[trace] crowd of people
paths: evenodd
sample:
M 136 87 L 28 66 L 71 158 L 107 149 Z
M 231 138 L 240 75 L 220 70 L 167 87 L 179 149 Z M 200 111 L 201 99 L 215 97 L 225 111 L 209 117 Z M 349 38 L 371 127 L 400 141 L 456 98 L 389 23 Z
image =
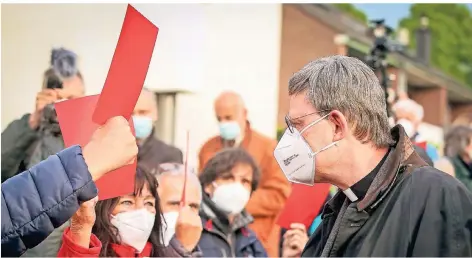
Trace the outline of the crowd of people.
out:
M 241 96 L 231 91 L 222 92 L 214 102 L 214 111 L 221 132 L 204 143 L 199 152 L 199 167 L 193 172 L 184 166 L 182 151 L 157 139 L 154 126 L 159 116 L 153 92 L 143 88 L 133 113 L 134 136 L 127 121 L 121 117 L 114 117 L 96 131 L 87 146 L 64 148 L 60 131 L 50 129 L 58 123 L 44 117 L 44 113 L 56 101 L 84 96 L 84 82 L 79 72 L 62 82 L 62 87 L 52 89 L 44 86 L 37 95 L 35 110 L 10 124 L 2 134 L 2 251 L 4 256 L 113 257 L 274 257 L 359 256 L 472 256 L 472 127 L 462 126 L 451 129 L 445 137 L 445 156 L 440 158 L 437 149 L 423 139 L 418 130 L 423 118 L 423 107 L 402 94 L 393 107 L 396 125 L 389 124 L 383 90 L 371 69 L 358 59 L 342 56 L 333 56 L 312 61 L 293 75 L 289 82 L 290 107 L 286 118 L 287 128 L 279 143 L 253 129 L 248 120 L 248 111 Z M 311 185 L 320 182 L 329 183 L 333 188 L 310 228 L 295 221 L 290 227 L 281 229 L 276 222 L 291 192 L 292 184 L 301 183 Z M 138 163 L 133 193 L 105 200 L 98 200 L 95 182 L 105 174 L 134 160 Z M 46 83 L 51 69 L 44 74 Z

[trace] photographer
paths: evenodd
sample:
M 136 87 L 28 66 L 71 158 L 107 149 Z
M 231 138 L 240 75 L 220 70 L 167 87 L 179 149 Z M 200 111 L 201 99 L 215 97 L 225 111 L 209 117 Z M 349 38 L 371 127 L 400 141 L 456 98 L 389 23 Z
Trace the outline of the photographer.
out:
M 76 54 L 68 50 L 62 49 L 53 49 L 51 57 L 50 67 L 44 74 L 44 79 L 42 89 L 37 95 L 36 99 L 35 110 L 30 114 L 25 114 L 22 118 L 11 122 L 2 133 L 1 137 L 2 141 L 1 146 L 1 158 L 2 162 L 1 166 L 2 182 L 20 172 L 30 168 L 41 161 L 54 154 L 60 151 L 64 148 L 63 141 L 57 121 L 53 103 L 59 100 L 81 97 L 84 95 L 84 87 L 82 77 L 76 66 Z

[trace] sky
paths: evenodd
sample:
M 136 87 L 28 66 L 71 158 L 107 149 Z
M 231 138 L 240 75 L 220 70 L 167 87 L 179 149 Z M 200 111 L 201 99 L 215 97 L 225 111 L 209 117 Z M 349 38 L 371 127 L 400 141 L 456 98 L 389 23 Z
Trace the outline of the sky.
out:
M 385 19 L 387 25 L 392 26 L 390 27 L 396 28 L 399 22 L 403 17 L 408 16 L 409 12 L 410 4 L 354 4 L 357 8 L 361 10 L 367 14 L 369 20 L 374 19 Z M 467 4 L 470 10 L 472 11 L 472 4 Z

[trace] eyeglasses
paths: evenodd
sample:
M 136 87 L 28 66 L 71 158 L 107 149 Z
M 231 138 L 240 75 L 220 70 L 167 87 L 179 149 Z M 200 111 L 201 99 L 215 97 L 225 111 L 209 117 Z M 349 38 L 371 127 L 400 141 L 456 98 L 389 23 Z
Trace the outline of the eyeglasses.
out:
M 183 171 L 185 170 L 185 166 L 183 164 L 177 163 L 163 163 L 159 165 L 157 169 L 153 169 L 151 172 L 152 174 L 156 176 L 166 172 L 172 172 Z M 188 171 L 193 172 L 194 172 L 192 168 Z
M 285 120 L 287 127 L 291 133 L 294 133 L 294 129 L 295 127 L 292 122 L 292 120 L 295 120 L 303 118 L 314 114 L 318 114 L 322 115 L 323 113 L 330 112 L 329 110 L 323 110 L 319 111 L 307 114 L 291 119 L 288 114 L 285 116 Z
M 183 164 L 175 163 L 162 163 L 156 168 L 158 169 L 154 168 L 150 173 L 156 176 L 161 174 L 165 172 L 174 171 L 184 170 L 184 166 Z

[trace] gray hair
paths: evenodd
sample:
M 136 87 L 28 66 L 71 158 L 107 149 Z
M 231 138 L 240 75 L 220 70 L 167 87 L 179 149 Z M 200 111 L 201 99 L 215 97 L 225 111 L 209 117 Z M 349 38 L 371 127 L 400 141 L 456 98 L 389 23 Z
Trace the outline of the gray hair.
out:
M 471 143 L 472 133 L 472 128 L 465 126 L 456 126 L 450 130 L 447 134 L 445 138 L 445 155 L 452 158 L 458 155 L 462 155 L 465 151 L 465 148 Z
M 357 58 L 342 56 L 331 56 L 315 60 L 309 63 L 293 75 L 289 81 L 289 96 L 304 92 L 308 101 L 313 105 L 316 110 L 329 112 L 330 111 L 337 110 L 344 114 L 349 125 L 353 127 L 353 133 L 356 138 L 364 143 L 372 142 L 378 148 L 389 146 L 392 142 L 392 138 L 389 132 L 390 128 L 387 115 L 385 93 L 379 83 L 379 81 L 373 70 Z
M 159 184 L 162 182 L 162 177 L 167 176 L 181 176 L 185 178 L 185 174 L 187 177 L 187 184 L 188 182 L 189 181 L 194 181 L 198 186 L 200 190 L 200 199 L 202 199 L 203 195 L 202 187 L 200 183 L 200 181 L 198 177 L 195 173 L 190 171 L 187 173 L 185 173 L 184 166 L 182 165 L 177 169 L 167 170 L 163 170 L 161 169 L 157 175 L 155 175 L 157 180 Z
M 415 101 L 410 99 L 402 99 L 398 101 L 392 106 L 392 110 L 396 113 L 397 112 L 402 112 L 411 114 L 414 116 L 415 122 L 419 122 L 423 120 L 424 114 L 424 110 L 423 106 L 422 106 Z

